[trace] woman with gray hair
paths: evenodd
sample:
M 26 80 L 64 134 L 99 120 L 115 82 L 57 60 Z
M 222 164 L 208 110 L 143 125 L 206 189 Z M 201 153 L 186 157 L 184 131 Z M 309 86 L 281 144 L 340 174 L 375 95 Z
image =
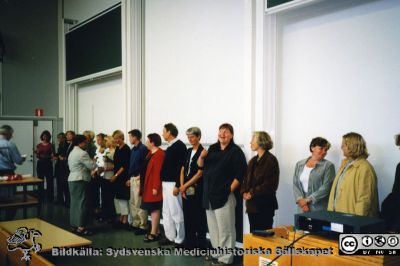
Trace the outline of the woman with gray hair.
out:
M 241 193 L 246 203 L 246 211 L 249 217 L 250 231 L 271 229 L 272 227 L 275 210 L 278 209 L 278 204 L 276 196 L 276 192 L 279 182 L 279 165 L 275 156 L 268 151 L 274 146 L 272 140 L 268 133 L 263 131 L 255 131 L 250 143 L 252 151 L 256 151 L 257 155 L 250 160 L 247 169 L 247 173 L 244 179 Z
M 305 212 L 321 210 L 326 210 L 328 202 L 330 190 L 335 176 L 335 171 L 333 163 L 325 159 L 325 157 L 331 145 L 327 140 L 321 137 L 312 138 L 309 148 L 311 155 L 307 158 L 297 162 L 293 179 L 293 188 L 295 200 L 298 207 L 299 211 Z
M 191 127 L 186 132 L 188 140 L 192 147 L 188 149 L 184 165 L 181 169 L 180 180 L 181 185 L 179 189 L 182 194 L 183 200 L 184 225 L 185 229 L 185 240 L 184 247 L 188 249 L 198 248 L 205 249 L 207 245 L 206 239 L 207 225 L 205 209 L 202 206 L 203 182 L 202 177 L 203 171 L 197 166 L 197 161 L 204 148 L 200 143 L 201 135 L 201 130 L 197 127 Z

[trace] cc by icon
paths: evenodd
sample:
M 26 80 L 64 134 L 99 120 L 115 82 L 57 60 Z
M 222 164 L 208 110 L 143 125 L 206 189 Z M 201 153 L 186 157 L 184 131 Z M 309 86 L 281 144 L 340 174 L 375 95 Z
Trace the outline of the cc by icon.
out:
M 358 247 L 358 243 L 356 238 L 352 236 L 347 236 L 341 239 L 340 247 L 343 252 L 347 254 L 354 254 Z

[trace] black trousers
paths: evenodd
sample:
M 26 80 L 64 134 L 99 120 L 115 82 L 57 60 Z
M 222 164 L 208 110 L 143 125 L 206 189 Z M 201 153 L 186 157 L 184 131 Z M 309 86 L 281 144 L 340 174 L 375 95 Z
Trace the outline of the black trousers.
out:
M 67 160 L 62 160 L 64 161 L 57 161 L 55 165 L 55 174 L 57 190 L 57 201 L 64 204 L 64 205 L 69 206 L 70 204 L 70 194 L 69 190 L 68 183 L 69 170 Z
M 101 192 L 102 204 L 102 218 L 106 219 L 107 220 L 114 220 L 116 213 L 114 202 L 115 194 L 115 184 L 106 179 L 99 179 L 100 183 L 102 194 Z
M 254 230 L 264 230 L 271 229 L 273 224 L 273 219 L 275 212 L 275 210 L 271 209 L 265 209 L 258 213 L 248 213 L 249 220 L 250 226 L 250 233 Z
M 102 179 L 100 176 L 96 176 L 94 179 L 93 177 L 89 183 L 89 209 L 91 213 L 94 213 L 95 209 L 100 208 L 101 204 L 100 203 L 100 191 Z
M 190 196 L 187 196 L 187 199 L 182 199 L 184 217 L 185 235 L 185 243 L 184 241 L 185 248 L 192 249 L 197 247 L 200 248 L 207 248 L 206 236 L 207 228 L 207 223 L 205 210 L 202 206 L 201 195 L 203 194 L 196 191 L 198 194 Z
M 53 177 L 54 179 L 53 172 L 53 162 L 50 160 L 41 160 L 39 159 L 37 163 L 37 173 L 39 178 L 42 179 L 46 179 L 47 188 L 46 191 L 46 196 L 49 201 L 53 201 L 54 197 L 54 182 Z

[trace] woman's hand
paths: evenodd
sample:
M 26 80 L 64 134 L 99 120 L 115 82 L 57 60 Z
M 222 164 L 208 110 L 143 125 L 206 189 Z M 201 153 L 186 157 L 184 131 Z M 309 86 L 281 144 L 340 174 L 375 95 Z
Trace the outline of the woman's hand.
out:
M 245 200 L 249 200 L 253 197 L 252 196 L 250 192 L 247 192 L 243 193 L 243 197 Z
M 127 180 L 126 183 L 125 183 L 127 187 L 130 187 L 131 185 L 131 181 L 129 180 Z
M 115 175 L 114 175 L 110 178 L 110 182 L 113 183 L 117 180 L 117 176 Z
M 180 185 L 182 186 L 179 188 L 179 190 L 182 194 L 186 191 L 186 187 L 184 185 Z
M 309 205 L 306 205 L 302 207 L 302 211 L 305 212 L 309 212 L 310 210 L 308 206 Z
M 158 194 L 158 191 L 155 189 L 152 189 L 152 193 L 154 197 L 155 196 Z
M 303 207 L 308 205 L 308 203 L 306 199 L 302 198 L 298 200 L 297 204 L 300 208 L 304 208 Z

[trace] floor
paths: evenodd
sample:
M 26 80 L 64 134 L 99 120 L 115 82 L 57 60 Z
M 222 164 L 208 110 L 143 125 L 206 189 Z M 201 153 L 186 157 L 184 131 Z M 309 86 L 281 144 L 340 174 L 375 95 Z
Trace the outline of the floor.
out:
M 200 266 L 205 265 L 210 265 L 210 262 L 205 261 L 204 257 L 180 256 L 174 255 L 174 251 L 171 247 L 171 256 L 119 256 L 115 257 L 107 255 L 107 248 L 158 248 L 158 243 L 143 243 L 143 236 L 137 236 L 132 232 L 121 229 L 116 229 L 109 225 L 100 223 L 95 220 L 94 225 L 95 235 L 86 238 L 92 240 L 94 248 L 101 248 L 103 251 L 103 256 L 69 257 L 56 257 L 49 254 L 43 255 L 50 261 L 57 265 L 63 266 L 72 265 L 94 265 L 98 266 L 121 265 L 180 265 Z M 62 206 L 51 203 L 45 203 L 42 208 L 41 219 L 65 229 L 69 231 L 69 210 Z M 32 217 L 36 217 L 36 209 L 32 209 L 28 211 L 28 218 Z M 233 265 L 242 265 L 242 257 L 236 257 Z M 15 219 L 22 219 L 22 211 L 18 211 Z

